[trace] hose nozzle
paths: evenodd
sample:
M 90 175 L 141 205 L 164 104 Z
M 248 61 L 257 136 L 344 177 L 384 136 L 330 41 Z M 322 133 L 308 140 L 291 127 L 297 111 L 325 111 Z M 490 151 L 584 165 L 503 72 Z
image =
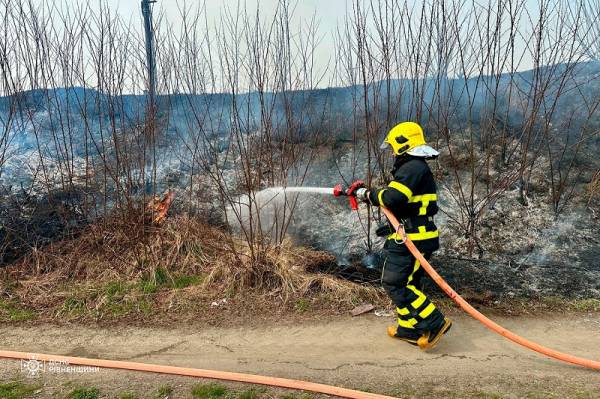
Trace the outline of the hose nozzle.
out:
M 337 197 L 342 196 L 348 196 L 351 206 L 351 210 L 358 210 L 358 202 L 356 196 L 356 191 L 360 188 L 366 187 L 362 180 L 357 180 L 352 183 L 350 187 L 346 188 L 340 184 L 336 185 L 333 190 L 333 195 Z

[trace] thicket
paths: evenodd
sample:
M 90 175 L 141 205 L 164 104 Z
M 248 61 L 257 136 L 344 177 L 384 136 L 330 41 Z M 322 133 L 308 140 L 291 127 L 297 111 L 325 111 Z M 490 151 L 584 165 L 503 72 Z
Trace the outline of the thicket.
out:
M 468 237 L 470 250 L 477 247 L 479 223 L 501 195 L 517 187 L 520 203 L 526 207 L 533 192 L 532 179 L 540 175 L 554 213 L 561 214 L 580 196 L 590 205 L 598 195 L 598 162 L 589 152 L 598 137 L 598 70 L 596 66 L 600 6 L 592 1 L 547 0 L 533 6 L 523 0 L 470 1 L 464 0 L 428 1 L 354 0 L 335 34 L 335 51 L 326 69 L 314 59 L 323 33 L 317 17 L 298 23 L 293 12 L 298 3 L 280 0 L 275 10 L 248 9 L 241 3 L 225 5 L 217 23 L 207 20 L 204 5 L 181 9 L 176 22 L 158 14 L 155 26 L 159 97 L 152 103 L 131 95 L 144 93 L 147 87 L 143 33 L 105 4 L 38 2 L 23 0 L 0 0 L 0 178 L 17 172 L 27 176 L 18 186 L 3 187 L 2 222 L 2 260 L 12 260 L 49 242 L 25 235 L 23 217 L 35 213 L 41 197 L 55 218 L 62 215 L 61 235 L 75 234 L 82 223 L 101 222 L 108 216 L 130 218 L 164 185 L 161 166 L 175 160 L 180 166 L 178 181 L 186 181 L 177 199 L 186 199 L 179 211 L 202 214 L 223 225 L 239 224 L 247 253 L 241 254 L 236 239 L 223 240 L 224 249 L 258 267 L 283 240 L 297 205 L 291 197 L 266 232 L 255 193 L 268 186 L 303 185 L 314 159 L 339 144 L 350 154 L 353 173 L 340 179 L 364 178 L 371 185 L 385 182 L 391 159 L 378 148 L 383 136 L 398 121 L 409 119 L 424 124 L 429 140 L 443 153 L 435 171 L 443 177 L 448 207 L 445 214 L 459 234 Z M 15 169 L 11 161 L 20 157 L 14 148 L 35 150 Z M 337 89 L 317 90 L 326 86 L 344 86 L 344 96 Z M 8 204 L 20 197 L 17 208 Z M 369 215 L 368 225 L 380 215 Z M 15 146 L 27 137 L 27 146 Z

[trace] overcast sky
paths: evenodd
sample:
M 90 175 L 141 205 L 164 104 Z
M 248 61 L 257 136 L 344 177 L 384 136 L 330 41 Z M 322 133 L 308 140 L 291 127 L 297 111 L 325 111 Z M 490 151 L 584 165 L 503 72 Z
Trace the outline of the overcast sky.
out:
M 319 87 L 346 85 L 345 81 L 339 82 L 339 77 L 333 76 L 332 67 L 334 60 L 336 31 L 343 28 L 343 23 L 346 17 L 352 10 L 354 0 L 297 0 L 290 0 L 294 6 L 290 27 L 293 36 L 298 31 L 305 31 L 306 24 L 314 18 L 318 25 L 319 44 L 315 51 L 313 76 Z M 181 14 L 183 9 L 194 9 L 204 4 L 209 29 L 221 26 L 220 21 L 226 7 L 235 14 L 235 10 L 238 4 L 246 8 L 251 16 L 259 6 L 262 21 L 269 21 L 281 0 L 158 0 L 153 6 L 155 21 L 162 16 L 161 26 L 167 22 L 176 32 L 181 25 Z M 143 37 L 143 29 L 140 0 L 31 0 L 34 5 L 45 4 L 54 10 L 75 8 L 79 4 L 88 4 L 95 9 L 101 4 L 107 6 L 119 16 L 131 29 L 140 33 L 139 37 Z M 533 29 L 532 24 L 527 22 L 527 17 L 523 17 L 519 24 L 521 37 L 517 37 L 516 52 L 517 70 L 532 69 L 530 51 L 525 51 L 525 47 L 532 44 L 527 42 L 527 32 Z M 472 0 L 479 10 L 480 15 L 486 16 L 485 7 L 497 7 L 497 0 Z M 535 21 L 539 4 L 538 0 L 514 0 L 513 5 L 521 1 L 525 1 L 525 9 L 531 11 L 531 18 Z M 408 8 L 413 8 L 413 15 L 419 15 L 423 1 L 430 3 L 437 0 L 408 0 Z M 461 7 L 461 12 L 470 13 L 471 0 L 466 0 Z M 397 25 L 411 23 L 403 13 L 402 20 L 394 21 Z M 366 30 L 372 29 L 373 19 L 369 17 Z M 372 0 L 363 0 L 367 8 Z M 203 20 L 197 28 L 203 31 Z M 413 27 L 418 26 L 419 21 L 413 21 Z M 137 90 L 137 86 L 132 83 L 132 90 Z M 197 15 L 194 10 L 190 15 Z M 452 71 L 447 71 L 453 77 Z M 93 77 L 93 73 L 87 74 Z
M 338 20 L 342 19 L 347 9 L 347 5 L 351 4 L 350 0 L 299 0 L 296 6 L 295 11 L 295 17 L 305 19 L 310 18 L 315 14 L 320 21 L 323 28 L 331 30 L 335 29 Z M 202 3 L 201 0 L 192 1 L 158 0 L 154 6 L 155 12 L 164 12 L 171 21 L 176 20 L 179 15 L 179 8 L 186 6 Z M 133 16 L 141 18 L 140 9 L 140 0 L 105 0 L 105 3 L 114 9 L 119 11 L 122 16 Z M 235 8 L 237 0 L 206 0 L 206 9 L 209 19 L 218 19 L 224 4 Z M 274 10 L 279 0 L 244 0 L 248 9 L 255 9 L 259 4 L 261 9 L 266 13 L 270 10 Z
M 299 27 L 301 23 L 315 17 L 318 22 L 321 41 L 316 53 L 317 67 L 324 70 L 330 62 L 334 48 L 334 35 L 347 13 L 352 12 L 352 0 L 298 0 L 295 5 L 292 30 Z M 261 13 L 266 18 L 271 16 L 279 0 L 206 0 L 205 4 L 208 22 L 218 23 L 224 7 L 235 8 L 237 4 L 245 4 L 248 10 L 253 10 L 260 6 Z M 142 20 L 140 8 L 140 0 L 102 0 L 127 20 L 131 21 L 133 27 L 142 30 Z M 155 16 L 163 13 L 171 24 L 180 19 L 180 9 L 191 6 L 203 5 L 203 0 L 157 0 L 154 6 Z M 526 8 L 533 11 L 534 16 L 539 6 L 539 0 L 523 0 Z M 518 70 L 524 70 L 532 67 L 526 56 L 519 66 Z M 423 0 L 409 0 L 409 5 L 414 5 L 417 9 L 421 5 Z M 476 3 L 483 6 L 488 0 L 484 0 Z
M 299 0 L 295 4 L 292 30 L 299 28 L 301 23 L 305 23 L 314 17 L 318 23 L 321 41 L 316 51 L 316 65 L 321 72 L 326 69 L 332 57 L 334 44 L 334 35 L 339 23 L 343 21 L 347 12 L 351 11 L 352 0 Z M 154 5 L 153 10 L 155 17 L 163 12 L 166 19 L 172 23 L 180 18 L 181 10 L 193 6 L 205 4 L 207 21 L 217 24 L 225 7 L 236 8 L 238 0 L 208 0 L 204 1 L 200 0 L 158 0 Z M 123 17 L 130 20 L 134 27 L 142 30 L 142 20 L 140 4 L 141 0 L 103 0 L 108 6 L 115 10 Z M 240 5 L 245 3 L 247 10 L 254 10 L 259 7 L 266 20 L 273 14 L 279 0 L 240 0 Z

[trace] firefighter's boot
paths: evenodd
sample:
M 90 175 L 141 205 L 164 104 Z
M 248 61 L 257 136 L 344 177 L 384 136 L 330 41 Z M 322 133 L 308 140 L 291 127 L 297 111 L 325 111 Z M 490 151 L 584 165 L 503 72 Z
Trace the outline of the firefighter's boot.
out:
M 406 342 L 412 345 L 416 346 L 418 345 L 418 341 L 421 336 L 416 330 L 400 327 L 389 326 L 387 329 L 387 332 L 390 337 L 396 338 Z
M 452 321 L 446 317 L 437 327 L 430 331 L 425 332 L 417 341 L 418 346 L 423 350 L 433 349 L 437 344 L 444 334 L 446 334 L 450 329 L 452 325 Z

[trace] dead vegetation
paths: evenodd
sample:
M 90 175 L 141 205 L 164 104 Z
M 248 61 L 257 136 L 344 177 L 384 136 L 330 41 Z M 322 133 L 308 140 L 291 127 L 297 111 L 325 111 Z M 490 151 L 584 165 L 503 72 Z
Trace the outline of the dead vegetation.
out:
M 363 177 L 368 182 L 384 182 L 391 159 L 379 150 L 382 137 L 398 120 L 416 120 L 425 126 L 429 139 L 443 154 L 433 171 L 443 179 L 446 237 L 457 237 L 443 244 L 449 254 L 482 258 L 485 253 L 526 254 L 549 233 L 554 216 L 568 214 L 588 177 L 582 150 L 597 137 L 596 115 L 600 97 L 579 90 L 597 83 L 598 76 L 585 71 L 588 51 L 597 36 L 586 27 L 597 25 L 598 13 L 583 14 L 584 4 L 558 0 L 529 9 L 509 0 L 496 8 L 457 1 L 424 3 L 414 9 L 408 2 L 382 1 L 369 4 L 354 0 L 336 35 L 336 51 L 328 82 L 314 61 L 320 34 L 316 17 L 296 30 L 290 1 L 281 1 L 271 17 L 239 5 L 224 8 L 224 16 L 213 31 L 205 26 L 204 9 L 183 8 L 175 30 L 166 18 L 157 27 L 160 100 L 157 115 L 145 115 L 143 104 L 134 106 L 123 93 L 141 92 L 147 79 L 136 60 L 143 59 L 143 40 L 105 5 L 97 9 L 89 5 L 62 16 L 50 1 L 36 7 L 24 0 L 7 2 L 6 23 L 0 27 L 2 81 L 0 87 L 5 102 L 0 137 L 0 173 L 5 165 L 33 164 L 19 195 L 43 195 L 44 201 L 23 200 L 24 216 L 41 222 L 17 221 L 8 233 L 0 226 L 0 259 L 16 263 L 2 271 L 0 319 L 18 320 L 39 317 L 102 319 L 189 311 L 193 315 L 234 303 L 284 305 L 301 312 L 320 300 L 332 307 L 367 300 L 382 301 L 381 291 L 344 281 L 317 272 L 332 256 L 292 246 L 285 240 L 297 208 L 296 200 L 286 204 L 267 230 L 262 226 L 256 190 L 277 185 L 303 185 L 310 176 L 324 173 L 312 163 L 326 148 L 349 143 L 348 165 L 326 183 Z M 186 212 L 210 213 L 217 223 L 241 226 L 239 238 L 181 215 L 158 228 L 124 215 L 96 221 L 74 236 L 62 237 L 71 220 L 93 220 L 128 207 L 140 197 L 154 194 L 169 186 L 187 194 Z M 78 193 L 74 215 L 46 215 L 45 205 L 56 189 Z M 337 96 L 316 88 L 345 86 L 347 103 L 336 112 Z M 376 248 L 370 226 L 378 216 L 367 213 L 364 249 Z M 248 224 L 240 212 L 229 217 L 242 198 L 248 198 Z M 588 205 L 598 194 L 598 174 L 587 187 Z M 32 229 L 53 220 L 57 228 L 47 234 Z M 14 148 L 8 145 L 27 135 L 33 141 Z M 416 30 L 393 22 L 410 18 Z M 4 226 L 15 212 L 0 212 Z M 581 113 L 565 118 L 572 110 L 570 103 Z M 5 197 L 15 195 L 10 186 Z
M 315 304 L 345 310 L 362 301 L 386 302 L 382 291 L 370 286 L 353 283 L 319 272 L 324 265 L 336 261 L 330 254 L 293 246 L 287 242 L 274 246 L 266 246 L 259 258 L 251 257 L 247 243 L 222 230 L 185 216 L 176 216 L 159 226 L 146 224 L 135 218 L 111 218 L 89 225 L 78 236 L 53 243 L 43 248 L 36 249 L 4 270 L 0 288 L 0 320 L 21 321 L 31 319 L 78 320 L 116 320 L 126 316 L 135 319 L 135 315 L 146 318 L 168 313 L 175 318 L 177 313 L 200 320 L 206 311 L 224 309 L 236 311 L 235 303 L 252 299 L 253 310 L 271 306 L 303 312 Z
M 166 324 L 189 322 L 203 324 L 236 323 L 240 325 L 257 324 L 263 319 L 284 318 L 310 318 L 346 313 L 358 304 L 371 303 L 381 308 L 392 308 L 389 301 L 381 288 L 345 280 L 321 271 L 336 261 L 331 254 L 295 246 L 286 241 L 278 245 L 265 246 L 259 257 L 252 257 L 247 242 L 228 232 L 184 215 L 178 215 L 165 220 L 164 224 L 157 226 L 135 217 L 114 217 L 91 224 L 74 236 L 33 250 L 17 262 L 1 270 L 0 287 L 0 322 L 22 323 L 53 322 L 116 323 L 124 321 L 131 325 Z M 559 307 L 574 312 L 599 312 L 598 300 L 555 298 L 508 298 L 466 289 L 460 289 L 466 299 L 485 312 L 526 316 L 533 308 L 538 312 L 555 312 Z M 438 305 L 447 312 L 457 312 L 455 304 L 434 288 L 428 288 Z
M 592 204 L 593 200 L 597 198 L 598 196 L 598 192 L 600 192 L 600 170 L 598 170 L 594 175 L 590 182 L 586 187 L 587 195 L 587 204 L 588 206 Z

